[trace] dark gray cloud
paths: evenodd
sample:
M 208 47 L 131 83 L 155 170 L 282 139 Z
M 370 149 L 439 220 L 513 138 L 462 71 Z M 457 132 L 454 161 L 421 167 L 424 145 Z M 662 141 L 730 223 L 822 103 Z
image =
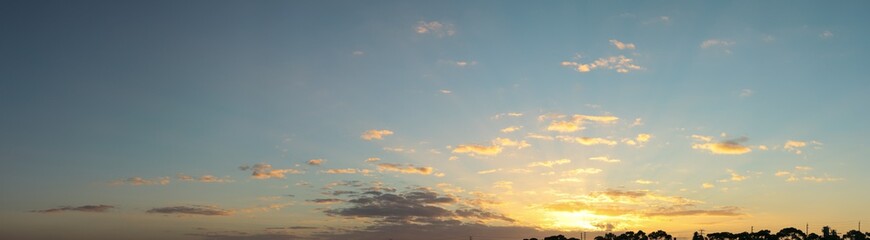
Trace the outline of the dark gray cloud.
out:
M 106 212 L 115 207 L 110 205 L 104 205 L 86 205 L 75 207 L 69 206 L 65 206 L 56 208 L 40 210 L 34 210 L 30 212 L 43 213 L 55 213 L 69 211 L 88 212 L 97 213 Z
M 349 230 L 315 234 L 313 237 L 328 240 L 372 240 L 395 239 L 433 240 L 456 239 L 467 239 L 470 235 L 477 239 L 521 239 L 534 237 L 540 239 L 545 237 L 559 234 L 563 234 L 567 236 L 580 236 L 581 232 L 546 231 L 538 230 L 533 227 L 513 226 L 491 226 L 477 223 L 469 224 L 446 221 L 440 224 L 386 224 L 374 225 L 361 229 Z M 603 234 L 598 232 L 590 232 L 589 236 L 595 236 Z
M 282 240 L 299 239 L 303 239 L 293 235 L 282 233 L 264 233 L 250 234 L 246 232 L 230 231 L 226 231 L 224 232 L 217 232 L 195 233 L 186 234 L 189 236 L 199 237 L 206 240 Z
M 328 199 L 315 199 L 307 200 L 307 201 L 316 203 L 325 204 L 341 202 L 343 202 L 343 200 L 341 199 L 330 198 Z
M 488 219 L 497 219 L 509 222 L 515 222 L 515 220 L 511 218 L 505 216 L 501 214 L 486 211 L 479 209 L 460 209 L 453 212 L 458 216 L 467 218 Z
M 358 192 L 354 191 L 338 190 L 337 190 L 327 194 L 331 195 L 336 196 L 347 194 L 354 194 Z
M 288 227 L 269 227 L 264 229 L 269 230 L 301 230 L 314 229 L 318 229 L 318 227 L 304 226 L 290 226 Z
M 427 193 L 415 192 L 403 194 L 398 195 L 390 193 L 373 196 L 364 196 L 346 201 L 353 205 L 347 208 L 326 210 L 326 214 L 353 217 L 388 218 L 400 218 L 404 219 L 414 217 L 443 217 L 452 216 L 453 213 L 441 207 L 428 205 L 432 203 L 443 202 L 451 202 L 455 201 L 454 199 L 433 197 Z
M 219 216 L 227 216 L 233 213 L 230 211 L 214 207 L 206 206 L 192 205 L 194 206 L 176 206 L 157 208 L 153 208 L 147 211 L 147 213 L 173 214 L 185 214 L 196 215 Z

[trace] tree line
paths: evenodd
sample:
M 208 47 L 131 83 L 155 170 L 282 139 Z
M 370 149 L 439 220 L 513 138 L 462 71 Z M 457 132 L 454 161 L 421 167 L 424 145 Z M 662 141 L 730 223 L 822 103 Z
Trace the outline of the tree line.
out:
M 785 228 L 774 234 L 769 230 L 762 230 L 755 232 L 743 232 L 739 233 L 721 232 L 710 233 L 705 235 L 695 232 L 691 240 L 869 240 L 870 232 L 863 233 L 858 230 L 851 230 L 841 235 L 836 231 L 825 225 L 822 229 L 822 236 L 815 233 L 806 234 L 799 229 L 792 227 Z M 641 230 L 636 232 L 630 231 L 618 235 L 611 233 L 607 233 L 602 236 L 596 236 L 593 240 L 677 240 L 676 238 L 662 230 L 655 231 L 648 234 Z M 542 240 L 581 240 L 573 237 L 568 238 L 563 235 L 557 235 L 546 237 Z M 536 238 L 526 238 L 525 240 L 539 240 Z

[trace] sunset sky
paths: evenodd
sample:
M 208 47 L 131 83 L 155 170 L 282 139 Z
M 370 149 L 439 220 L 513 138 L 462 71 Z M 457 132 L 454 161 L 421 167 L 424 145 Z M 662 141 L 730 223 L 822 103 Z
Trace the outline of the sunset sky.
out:
M 870 145 L 870 106 L 867 57 L 870 52 L 870 2 L 864 1 L 326 1 L 40 1 L 0 1 L 0 229 L 0 239 L 465 239 L 517 239 L 565 234 L 663 230 L 682 239 L 698 230 L 739 232 L 792 226 L 817 232 L 826 224 L 845 233 L 870 215 Z

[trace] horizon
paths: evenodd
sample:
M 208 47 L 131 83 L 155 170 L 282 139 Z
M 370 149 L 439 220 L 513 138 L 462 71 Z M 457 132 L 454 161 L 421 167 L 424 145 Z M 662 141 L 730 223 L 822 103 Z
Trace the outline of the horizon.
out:
M 0 161 L 0 239 L 304 239 L 463 238 L 488 239 L 540 237 L 585 232 L 665 231 L 682 240 L 700 229 L 711 232 L 777 231 L 788 226 L 817 233 L 824 225 L 845 233 L 870 215 L 868 123 L 870 98 L 865 56 L 869 54 L 868 2 L 752 1 L 699 2 L 559 1 L 533 4 L 514 1 L 369 1 L 10 1 L 0 3 Z

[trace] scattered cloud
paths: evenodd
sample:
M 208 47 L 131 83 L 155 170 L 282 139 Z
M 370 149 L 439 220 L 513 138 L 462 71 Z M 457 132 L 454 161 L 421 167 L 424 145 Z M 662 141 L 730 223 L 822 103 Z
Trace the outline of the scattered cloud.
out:
M 377 157 L 370 157 L 366 159 L 365 162 L 367 162 L 367 163 L 380 161 L 381 159 Z
M 784 145 L 784 149 L 787 151 L 792 152 L 796 154 L 802 154 L 801 148 L 807 146 L 807 142 L 800 141 L 788 140 Z
M 613 116 L 604 116 L 582 115 L 577 114 L 573 116 L 569 121 L 554 121 L 549 124 L 547 130 L 550 131 L 562 132 L 563 133 L 573 132 L 585 129 L 585 127 L 583 127 L 583 123 L 588 122 L 594 122 L 604 124 L 609 124 L 614 123 L 620 118 Z
M 503 146 L 518 147 L 516 148 L 521 149 L 532 146 L 524 140 L 519 141 L 515 141 L 507 138 L 497 138 L 492 141 L 494 145 Z
M 341 199 L 331 198 L 327 198 L 329 199 L 314 199 L 308 200 L 306 201 L 318 204 L 329 204 L 340 203 L 344 201 Z
M 358 51 L 354 51 L 353 50 L 352 55 L 357 56 L 361 56 L 365 54 L 363 51 L 356 50 Z
M 829 39 L 833 37 L 834 35 L 831 31 L 827 30 L 823 32 L 819 35 L 820 38 L 825 39 Z
M 618 49 L 620 50 L 629 49 L 635 49 L 635 45 L 632 43 L 624 43 L 620 41 L 613 39 L 611 39 L 610 42 L 612 44 Z
M 499 145 L 494 145 L 488 146 L 473 144 L 466 145 L 459 145 L 452 149 L 452 153 L 466 153 L 473 156 L 476 154 L 483 155 L 487 155 L 491 156 L 498 155 L 502 151 L 502 147 Z
M 147 213 L 168 214 L 197 215 L 216 216 L 227 216 L 232 214 L 232 211 L 222 209 L 212 206 L 193 205 L 191 206 L 173 206 L 169 207 L 153 208 L 147 211 Z
M 561 62 L 561 65 L 567 67 L 572 67 L 577 71 L 583 73 L 598 69 L 603 69 L 614 70 L 619 73 L 627 73 L 631 71 L 642 70 L 645 68 L 634 64 L 634 59 L 629 58 L 622 55 L 618 56 L 613 56 L 602 58 L 600 58 L 588 63 L 575 62 L 571 61 L 565 61 Z
M 112 181 L 110 184 L 113 185 L 130 185 L 134 186 L 151 185 L 166 185 L 170 183 L 170 177 L 160 177 L 153 179 L 147 179 L 139 177 L 130 177 L 130 178 L 119 180 Z
M 440 93 L 445 94 L 451 94 L 452 92 L 451 90 L 443 89 L 439 90 Z
M 561 136 L 557 136 L 557 138 L 564 142 L 568 142 L 577 143 L 588 146 L 595 145 L 607 145 L 612 146 L 617 144 L 617 142 L 612 140 L 602 138 L 592 137 L 579 137 Z
M 56 213 L 72 211 L 79 212 L 98 213 L 107 212 L 116 207 L 109 205 L 105 205 L 99 204 L 101 205 L 86 205 L 75 207 L 70 206 L 66 206 L 55 208 L 40 210 L 34 210 L 30 212 L 38 213 Z
M 746 98 L 752 96 L 754 93 L 754 91 L 750 89 L 742 89 L 739 94 L 738 96 L 742 98 Z
M 736 44 L 736 42 L 728 40 L 713 39 L 709 39 L 704 41 L 700 44 L 700 47 L 706 49 L 716 47 L 721 48 L 725 48 Z
M 211 175 L 204 175 L 197 177 L 182 174 L 178 174 L 177 177 L 179 180 L 186 181 L 194 181 L 206 183 L 219 183 L 232 182 L 232 180 L 227 178 L 221 178 Z
M 480 174 L 489 174 L 501 171 L 504 169 L 499 168 L 498 169 L 494 169 L 478 171 L 477 173 Z
M 622 161 L 618 159 L 612 159 L 608 157 L 604 156 L 600 156 L 598 157 L 590 157 L 589 160 L 596 161 L 598 161 L 608 163 L 617 163 Z
M 392 152 L 403 153 L 415 153 L 416 151 L 416 150 L 411 148 L 397 147 L 383 147 L 382 149 L 386 151 Z
M 400 164 L 385 163 L 377 164 L 378 171 L 385 172 L 383 171 L 392 172 L 397 172 L 405 174 L 414 174 L 429 175 L 433 173 L 434 169 L 431 167 L 416 167 L 412 165 L 408 165 L 404 166 Z
M 703 141 L 703 143 L 694 143 L 692 146 L 693 149 L 707 150 L 715 154 L 723 154 L 738 155 L 748 153 L 752 151 L 749 147 L 742 145 L 741 143 L 749 140 L 745 137 L 736 139 L 728 140 L 720 142 L 712 142 L 712 137 L 696 135 L 691 136 L 697 140 Z
M 707 189 L 713 188 L 716 186 L 710 183 L 704 183 L 700 186 L 702 186 L 702 188 Z
M 527 138 L 537 139 L 544 140 L 553 140 L 554 138 L 550 136 L 543 135 L 534 133 L 528 133 L 526 137 Z
M 635 180 L 635 183 L 646 185 L 653 184 L 657 184 L 657 182 L 651 181 L 650 180 L 638 179 L 639 180 Z
M 492 117 L 494 119 L 499 119 L 507 117 L 521 117 L 525 114 L 518 112 L 509 112 L 507 113 L 499 113 Z
M 523 127 L 521 126 L 511 126 L 504 128 L 500 130 L 501 132 L 505 133 L 509 133 L 517 131 L 521 129 Z
M 305 163 L 311 166 L 320 166 L 326 160 L 322 159 L 310 159 Z
M 652 137 L 652 135 L 651 134 L 641 133 L 640 135 L 639 133 L 635 139 L 639 142 L 642 143 L 648 142 Z
M 431 34 L 438 37 L 452 36 L 456 34 L 455 27 L 451 24 L 446 24 L 436 21 L 424 22 L 426 21 L 419 21 L 415 27 L 416 33 L 421 34 Z
M 592 168 L 578 168 L 576 169 L 567 171 L 563 171 L 562 174 L 563 176 L 574 175 L 591 174 L 595 174 L 599 173 L 603 171 L 602 169 Z
M 440 60 L 438 61 L 440 64 L 444 64 L 461 68 L 470 67 L 475 65 L 479 62 L 475 61 L 457 60 Z
M 343 169 L 329 169 L 322 171 L 323 173 L 332 174 L 358 174 L 356 173 L 365 174 L 370 174 L 372 170 L 364 169 L 345 168 Z
M 284 179 L 286 174 L 299 174 L 303 172 L 295 169 L 274 169 L 271 164 L 262 163 L 258 163 L 251 167 L 245 166 L 240 167 L 240 169 L 245 170 L 252 169 L 252 175 L 251 173 L 252 178 L 257 179 L 262 179 L 277 178 Z
M 361 136 L 361 138 L 365 140 L 379 140 L 383 139 L 384 136 L 393 135 L 394 133 L 393 131 L 387 130 L 381 130 L 374 129 L 364 132 Z
M 550 168 L 556 165 L 568 164 L 572 161 L 569 159 L 558 159 L 560 160 L 547 161 L 533 162 L 529 164 L 528 163 L 528 167 L 539 167 L 537 166 L 544 167 L 548 167 Z

